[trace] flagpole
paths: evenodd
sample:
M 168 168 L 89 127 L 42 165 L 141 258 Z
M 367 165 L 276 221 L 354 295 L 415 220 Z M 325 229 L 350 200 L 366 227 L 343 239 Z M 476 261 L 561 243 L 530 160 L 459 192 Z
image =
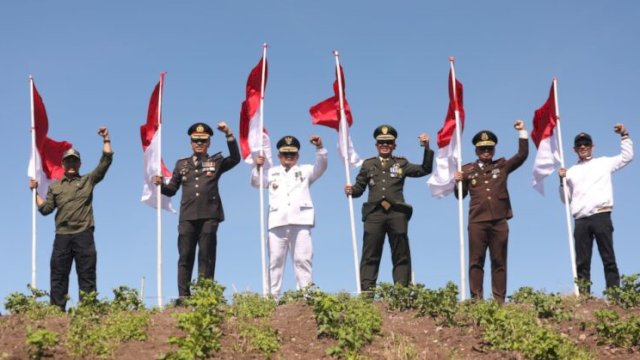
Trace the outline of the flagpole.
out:
M 261 252 L 261 256 L 263 291 L 263 296 L 270 294 L 270 273 L 266 259 L 266 248 L 268 248 L 268 239 L 265 235 L 264 190 L 262 189 L 264 178 L 264 166 L 260 166 L 258 169 L 259 173 L 259 184 L 260 220 Z M 259 136 L 258 140 L 260 156 L 264 156 L 263 142 L 264 124 L 264 116 L 263 112 L 264 108 L 264 102 L 266 59 L 268 44 L 264 42 L 263 47 L 261 81 L 260 104 L 259 129 Z
M 578 285 L 575 280 L 577 279 L 577 272 L 575 256 L 575 252 L 573 238 L 573 232 L 571 219 L 570 206 L 568 196 L 568 192 L 566 184 L 566 177 L 562 177 L 563 194 L 565 207 L 565 216 L 567 227 L 568 238 L 573 278 L 574 295 L 579 296 L 579 290 Z M 565 168 L 563 149 L 560 115 L 558 103 L 557 86 L 557 79 L 554 77 L 553 82 L 555 114 L 557 123 L 558 139 L 558 144 L 560 159 L 561 168 Z
M 458 200 L 459 236 L 460 258 L 460 297 L 461 301 L 466 300 L 466 277 L 465 264 L 464 235 L 463 224 L 464 220 L 463 215 L 463 197 L 462 182 L 457 182 Z M 454 99 L 455 109 L 454 109 L 456 125 L 456 138 L 457 144 L 456 148 L 457 168 L 458 173 L 462 171 L 461 162 L 462 164 L 461 144 L 460 116 L 458 108 L 457 91 L 454 62 L 455 60 L 453 56 L 449 58 L 452 77 L 452 87 Z
M 156 209 L 157 225 L 156 229 L 157 233 L 157 294 L 157 303 L 159 308 L 163 307 L 162 275 L 162 213 L 161 215 L 162 207 L 162 201 L 161 186 L 156 186 Z M 162 162 L 162 154 L 161 156 L 162 148 L 162 105 L 163 85 L 165 72 L 160 73 L 159 99 L 158 103 L 157 136 L 158 145 L 157 160 L 157 167 L 159 172 L 159 176 L 163 179 Z
M 31 258 L 32 262 L 31 273 L 31 287 L 35 289 L 36 287 L 36 237 L 36 207 L 37 187 L 32 190 L 32 251 Z M 31 148 L 33 159 L 33 173 L 35 177 L 37 175 L 36 168 L 36 150 L 35 118 L 34 101 L 34 94 L 33 90 L 34 86 L 33 81 L 33 77 L 29 75 L 30 91 L 31 113 Z
M 350 175 L 350 170 L 348 158 L 348 153 L 347 149 L 348 145 L 346 116 L 344 108 L 344 97 L 342 75 L 340 70 L 339 55 L 338 51 L 335 49 L 333 53 L 335 58 L 339 92 L 340 112 L 340 128 L 344 130 L 340 132 L 340 145 L 343 156 L 346 180 L 346 185 L 351 186 Z M 360 273 L 357 246 L 355 227 L 355 220 L 352 195 L 348 194 L 348 201 L 350 220 L 352 243 L 354 258 L 354 263 L 356 283 L 357 294 L 361 294 Z

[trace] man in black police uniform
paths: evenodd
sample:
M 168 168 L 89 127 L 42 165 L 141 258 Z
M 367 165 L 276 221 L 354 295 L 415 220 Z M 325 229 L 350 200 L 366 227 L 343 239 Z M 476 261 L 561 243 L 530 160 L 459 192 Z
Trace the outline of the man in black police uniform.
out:
M 413 164 L 403 157 L 391 155 L 396 146 L 397 131 L 391 125 L 381 125 L 375 129 L 373 135 L 376 140 L 376 147 L 379 155 L 365 160 L 356 179 L 355 184 L 345 186 L 345 193 L 355 198 L 360 197 L 368 186 L 369 190 L 368 201 L 362 205 L 362 214 L 364 225 L 363 250 L 360 271 L 362 291 L 370 291 L 375 289 L 384 242 L 385 234 L 388 235 L 392 254 L 393 272 L 393 282 L 407 286 L 411 279 L 411 260 L 408 236 L 408 222 L 412 214 L 412 207 L 405 202 L 403 194 L 404 181 L 406 177 L 422 177 L 431 173 L 434 153 L 429 147 L 429 137 L 425 132 L 419 136 L 420 145 L 425 147 L 422 164 Z
M 230 129 L 225 122 L 218 122 L 217 129 L 225 134 L 230 155 L 224 158 L 219 152 L 209 157 L 207 153 L 213 132 L 210 126 L 204 123 L 197 123 L 191 126 L 188 130 L 191 140 L 193 155 L 177 161 L 171 178 L 168 184 L 163 183 L 161 177 L 155 177 L 155 185 L 161 185 L 161 194 L 168 196 L 173 196 L 181 186 L 183 186 L 178 229 L 179 234 L 178 241 L 179 258 L 178 265 L 178 288 L 180 297 L 190 296 L 190 285 L 196 250 L 199 245 L 198 262 L 198 269 L 199 277 L 213 279 L 215 268 L 218 224 L 224 220 L 224 214 L 218 187 L 218 182 L 221 174 L 229 170 L 239 163 L 241 158 L 237 142 Z

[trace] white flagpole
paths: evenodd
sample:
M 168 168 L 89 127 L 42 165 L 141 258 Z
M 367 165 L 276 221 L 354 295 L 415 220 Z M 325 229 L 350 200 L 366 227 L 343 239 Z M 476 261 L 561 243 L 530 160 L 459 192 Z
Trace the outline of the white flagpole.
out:
M 346 116 L 344 108 L 344 96 L 342 84 L 342 75 L 340 70 L 339 53 L 335 49 L 333 53 L 335 58 L 339 92 L 340 110 L 340 128 L 344 131 L 341 131 L 340 146 L 343 156 L 346 180 L 347 185 L 351 185 L 350 176 L 350 169 L 348 159 L 348 144 L 347 133 L 348 125 L 346 121 Z M 348 195 L 348 200 L 350 220 L 352 243 L 354 258 L 354 263 L 356 283 L 357 294 L 361 294 L 360 274 L 358 254 L 356 237 L 354 216 L 353 199 L 351 195 Z
M 31 287 L 36 289 L 36 210 L 37 204 L 36 206 L 37 187 L 32 190 L 32 252 L 31 256 L 32 260 L 31 279 Z M 34 104 L 33 77 L 29 75 L 31 110 L 31 148 L 33 160 L 33 173 L 36 177 L 36 150 L 35 117 Z
M 565 209 L 565 215 L 567 227 L 568 238 L 572 270 L 573 277 L 574 281 L 573 282 L 574 293 L 577 297 L 579 294 L 579 289 L 577 284 L 575 281 L 577 278 L 577 272 L 573 237 L 573 233 L 568 192 L 566 184 L 566 177 L 563 177 L 562 180 Z M 555 114 L 557 121 L 557 131 L 558 145 L 561 167 L 565 167 L 562 138 L 560 115 L 558 102 L 557 83 L 557 79 L 554 77 L 553 82 L 555 110 Z
M 265 235 L 264 189 L 262 189 L 264 178 L 264 166 L 260 166 L 258 170 L 259 172 L 259 185 L 260 219 L 261 253 L 262 276 L 263 282 L 263 295 L 266 296 L 270 293 L 270 272 L 266 257 L 266 250 L 268 247 L 268 239 Z M 264 116 L 263 112 L 264 108 L 264 103 L 266 59 L 268 44 L 264 42 L 263 46 L 260 99 L 259 133 L 258 143 L 259 145 L 260 156 L 264 156 L 263 142 L 264 124 Z
M 459 235 L 460 257 L 460 297 L 461 301 L 466 300 L 466 272 L 465 265 L 464 234 L 463 225 L 464 221 L 463 212 L 463 197 L 462 182 L 457 182 L 458 200 Z M 456 128 L 456 138 L 457 144 L 456 148 L 457 166 L 457 171 L 461 172 L 462 155 L 461 152 L 461 133 L 460 126 L 461 124 L 459 111 L 456 106 L 455 112 Z M 454 62 L 454 58 L 452 55 L 449 59 L 452 78 L 452 86 L 455 103 L 457 104 L 456 82 Z
M 157 212 L 157 270 L 157 303 L 159 308 L 163 307 L 162 275 L 162 213 L 161 215 L 162 207 L 162 201 L 161 186 L 157 186 L 156 189 L 157 204 L 156 202 Z M 158 117 L 157 121 L 158 125 L 157 133 L 158 147 L 157 158 L 156 160 L 160 177 L 163 178 L 162 167 L 162 155 L 161 157 L 162 149 L 162 130 L 161 132 L 162 124 L 162 101 L 164 77 L 165 73 L 163 72 L 160 76 L 159 98 L 158 105 Z

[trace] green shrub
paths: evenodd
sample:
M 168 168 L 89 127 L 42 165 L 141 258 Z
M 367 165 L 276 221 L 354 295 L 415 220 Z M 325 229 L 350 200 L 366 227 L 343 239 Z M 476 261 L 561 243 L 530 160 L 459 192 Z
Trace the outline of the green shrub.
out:
M 359 358 L 358 352 L 364 346 L 372 342 L 374 335 L 381 333 L 382 318 L 372 302 L 364 298 L 354 298 L 346 294 L 332 295 L 316 292 L 311 300 L 314 308 L 314 312 L 318 329 L 318 336 L 325 336 L 337 339 L 338 345 L 327 348 L 327 354 L 340 358 L 355 359 Z
M 636 307 L 640 305 L 640 280 L 639 282 L 640 274 L 634 274 L 629 276 L 621 275 L 621 286 L 609 288 L 604 291 L 604 294 L 609 301 L 626 309 Z
M 40 359 L 53 356 L 52 352 L 52 348 L 58 344 L 58 335 L 55 333 L 47 330 L 43 328 L 39 328 L 33 332 L 30 326 L 27 330 L 27 338 L 26 342 L 30 359 Z
M 187 335 L 170 337 L 169 342 L 178 346 L 178 350 L 170 352 L 162 356 L 161 359 L 204 359 L 209 357 L 211 353 L 220 349 L 220 340 L 222 333 L 220 325 L 224 320 L 224 306 L 226 302 L 223 295 L 224 287 L 208 279 L 202 279 L 192 286 L 192 295 L 183 301 L 189 311 L 174 315 L 178 320 L 178 328 L 184 331 Z
M 536 291 L 529 287 L 522 287 L 510 296 L 511 301 L 516 304 L 528 304 L 533 306 L 539 319 L 553 319 L 557 321 L 568 320 L 572 318 L 571 312 L 565 308 L 562 297 L 558 294 L 547 294 L 542 291 Z
M 458 310 L 458 287 L 453 283 L 449 281 L 445 287 L 437 290 L 426 289 L 423 284 L 410 285 L 406 287 L 402 285 L 398 284 L 381 283 L 375 290 L 376 298 L 381 299 L 387 306 L 390 310 L 405 311 L 409 309 L 413 309 L 417 310 L 416 316 L 429 316 L 443 325 L 455 325 L 455 317 Z
M 494 349 L 519 352 L 527 359 L 543 360 L 560 359 L 592 359 L 591 355 L 585 351 L 580 349 L 567 338 L 538 323 L 536 314 L 533 310 L 509 305 L 502 306 L 492 301 L 487 302 L 481 301 L 473 304 L 468 304 L 465 310 L 467 314 L 482 331 L 483 339 Z
M 43 301 L 39 301 L 40 298 L 49 296 L 46 291 L 40 290 L 27 285 L 31 295 L 27 295 L 16 292 L 9 294 L 6 299 L 4 305 L 6 310 L 15 315 L 24 315 L 33 320 L 38 320 L 43 319 L 49 316 L 58 316 L 63 314 L 59 307 L 51 305 L 47 302 Z
M 616 311 L 603 309 L 593 312 L 597 320 L 595 327 L 600 339 L 600 343 L 629 349 L 630 348 L 640 346 L 640 317 L 632 316 L 625 320 L 621 319 Z
M 276 301 L 270 297 L 266 297 L 266 298 L 254 293 L 235 293 L 233 296 L 233 305 L 231 308 L 232 315 L 237 317 L 248 318 L 265 318 L 271 316 L 277 305 Z
M 149 312 L 142 310 L 132 310 L 130 304 L 117 294 L 123 294 L 122 287 L 113 291 L 117 301 L 98 300 L 96 292 L 86 293 L 81 293 L 81 300 L 77 307 L 70 309 L 70 321 L 66 342 L 67 348 L 71 355 L 81 358 L 90 357 L 96 357 L 105 358 L 112 357 L 115 350 L 121 343 L 133 340 L 146 340 L 146 333 L 150 320 Z M 128 290 L 123 293 L 134 294 Z
M 264 355 L 266 358 L 270 358 L 272 354 L 279 350 L 280 346 L 280 342 L 277 331 L 266 320 L 262 319 L 256 324 L 245 320 L 239 324 L 239 335 L 248 342 L 249 348 L 257 351 Z

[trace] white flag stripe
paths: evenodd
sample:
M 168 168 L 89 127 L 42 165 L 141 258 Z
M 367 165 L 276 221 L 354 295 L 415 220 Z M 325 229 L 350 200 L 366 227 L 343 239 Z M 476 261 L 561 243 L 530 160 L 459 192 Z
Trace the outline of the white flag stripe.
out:
M 539 192 L 544 195 L 544 184 L 543 182 L 544 178 L 553 173 L 560 165 L 560 155 L 558 147 L 558 143 L 555 132 L 552 135 L 541 140 L 538 148 L 533 168 L 533 187 Z
M 343 161 L 346 159 L 352 169 L 361 166 L 363 161 L 356 152 L 350 134 L 348 125 L 344 128 L 347 123 L 346 121 L 339 121 L 338 140 L 338 152 Z M 346 139 L 346 144 L 343 143 L 342 139 Z M 346 136 L 342 135 L 346 134 Z
M 150 144 L 144 152 L 144 179 L 143 190 L 141 200 L 144 203 L 154 208 L 157 208 L 157 195 L 156 186 L 153 182 L 154 177 L 161 173 L 161 169 L 158 168 L 159 161 L 158 160 L 160 153 L 158 143 L 158 137 L 156 132 L 153 137 Z M 162 208 L 168 211 L 176 212 L 173 208 L 169 197 L 163 195 L 161 199 Z M 166 182 L 169 179 L 165 179 Z
M 42 169 L 41 157 L 38 151 L 32 151 L 28 167 L 28 177 L 35 179 L 38 183 L 37 191 L 42 197 L 46 197 L 47 191 L 48 193 L 48 188 L 55 180 L 48 178 Z M 35 166 L 33 165 L 35 161 Z
M 252 165 L 254 164 L 254 159 L 260 155 L 260 135 L 261 131 L 259 122 L 261 113 L 259 108 L 249 122 L 249 126 L 248 141 L 250 153 L 244 160 L 247 164 Z M 270 139 L 267 133 L 262 132 L 262 149 L 267 165 L 269 167 L 273 165 Z
M 457 170 L 457 166 L 458 162 L 457 157 L 457 144 L 456 137 L 452 135 L 449 145 L 438 149 L 438 152 L 435 160 L 436 164 L 433 174 L 428 180 L 427 183 L 432 193 L 433 197 L 441 198 L 453 193 L 455 186 L 454 174 Z

